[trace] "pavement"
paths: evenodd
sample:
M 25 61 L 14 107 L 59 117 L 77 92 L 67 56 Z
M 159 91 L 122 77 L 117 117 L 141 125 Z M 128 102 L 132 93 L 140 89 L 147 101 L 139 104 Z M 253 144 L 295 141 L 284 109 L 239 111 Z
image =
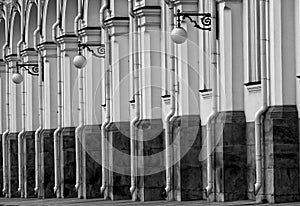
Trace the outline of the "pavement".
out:
M 296 206 L 300 206 L 300 202 L 291 203 L 277 204 L 259 204 L 252 201 L 239 201 L 222 203 L 212 202 L 207 202 L 206 200 L 198 201 L 171 202 L 165 201 L 155 201 L 140 203 L 142 202 L 133 202 L 129 200 L 114 201 L 110 201 L 101 199 L 78 199 L 74 198 L 62 199 L 38 199 L 30 198 L 26 199 L 18 198 L 0 198 L 0 206 L 14 206 L 18 205 L 27 206 L 42 206 L 53 205 L 82 206 L 111 206 L 109 205 L 119 206 L 128 205 L 126 206 L 137 205 L 158 206 L 162 205 L 171 206 L 185 205 L 192 206 L 207 206 L 205 205 L 212 206 L 236 206 L 259 205 L 269 205 Z

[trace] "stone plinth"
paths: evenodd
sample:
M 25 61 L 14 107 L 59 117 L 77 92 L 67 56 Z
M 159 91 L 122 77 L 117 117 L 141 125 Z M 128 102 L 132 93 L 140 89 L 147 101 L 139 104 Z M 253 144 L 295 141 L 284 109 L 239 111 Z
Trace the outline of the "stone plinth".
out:
M 110 124 L 108 131 L 108 138 L 109 144 L 108 148 L 109 153 L 108 155 L 110 160 L 109 163 L 109 195 L 110 199 L 115 200 L 127 199 L 127 200 L 131 199 L 130 188 L 130 137 L 129 139 L 130 131 L 130 122 L 115 122 Z
M 228 112 L 220 112 L 215 120 L 215 132 L 214 136 L 215 146 L 215 194 L 216 201 L 222 202 L 227 201 L 243 200 L 247 199 L 247 153 L 246 138 L 245 134 L 246 128 L 245 116 L 243 111 L 232 111 Z
M 25 197 L 32 198 L 32 197 L 36 197 L 34 190 L 35 186 L 35 131 L 26 131 L 24 135 L 23 141 L 24 149 L 24 175 L 24 181 Z
M 74 188 L 74 187 L 76 183 L 76 164 L 75 155 L 76 157 L 75 150 L 75 127 L 65 127 L 67 128 L 63 128 L 61 134 L 62 152 L 61 157 L 62 155 L 62 161 L 61 163 L 63 171 L 62 173 L 61 186 L 63 192 L 63 196 L 64 198 L 77 197 L 77 194 Z
M 177 117 L 173 124 L 173 134 L 174 156 L 173 163 L 174 161 L 178 162 L 174 166 L 174 175 L 175 179 L 174 184 L 174 195 L 176 200 L 179 201 L 197 200 L 202 199 L 203 188 L 202 177 L 202 167 L 201 163 L 199 159 L 199 155 L 202 148 L 201 141 L 201 128 L 200 119 L 199 115 L 191 116 L 183 116 Z
M 42 172 L 41 183 L 43 192 L 42 196 L 46 198 L 51 198 L 55 197 L 53 189 L 54 187 L 54 133 L 55 129 L 45 129 L 42 131 L 41 138 L 41 156 L 42 154 L 41 161 L 41 174 Z
M 101 125 L 85 125 L 83 133 L 83 137 L 85 144 L 83 147 L 83 151 L 85 152 L 85 170 L 86 168 L 85 175 L 86 198 L 94 198 L 99 197 L 101 196 L 100 191 L 102 174 L 101 171 Z
M 265 121 L 264 155 L 263 174 L 265 182 L 257 198 L 260 202 L 264 197 L 268 202 L 273 203 L 299 201 L 299 132 L 298 113 L 295 104 L 290 106 L 274 106 L 269 108 L 265 117 Z
M 18 133 L 9 133 L 8 138 L 7 136 L 8 146 L 8 197 L 18 197 L 17 191 L 18 189 L 18 142 L 17 137 L 18 139 Z
M 0 136 L 1 140 L 0 138 L 0 188 L 3 189 L 3 156 L 2 141 L 2 133 Z M 3 197 L 4 196 L 2 192 L 0 192 L 0 197 Z
M 165 178 L 165 162 L 164 139 L 164 133 L 163 124 L 161 119 L 152 119 L 150 120 L 142 120 L 138 125 L 138 140 L 137 144 L 138 150 L 138 173 L 139 177 L 137 179 L 137 193 L 139 201 L 145 201 L 160 200 L 165 199 L 165 191 L 164 189 L 166 185 Z

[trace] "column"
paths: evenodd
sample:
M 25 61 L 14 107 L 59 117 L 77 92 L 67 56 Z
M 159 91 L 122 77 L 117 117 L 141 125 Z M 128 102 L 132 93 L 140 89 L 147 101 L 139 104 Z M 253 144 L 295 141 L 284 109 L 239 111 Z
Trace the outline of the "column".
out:
M 25 197 L 35 197 L 34 191 L 35 185 L 35 132 L 39 126 L 39 113 L 38 90 L 38 76 L 31 75 L 26 71 L 24 71 L 24 80 L 21 84 L 25 84 L 25 111 L 21 111 L 26 113 L 25 120 L 25 132 L 23 138 L 23 163 L 24 163 L 23 167 L 24 181 L 24 187 Z M 24 64 L 37 64 L 37 55 L 36 51 L 32 48 L 27 48 L 21 52 L 23 59 Z
M 1 122 L 0 127 L 1 140 L 0 141 L 0 179 L 0 188 L 3 188 L 3 166 L 2 168 L 3 162 L 3 158 L 2 139 L 2 135 L 5 131 L 7 127 L 6 124 L 6 82 L 6 74 L 7 76 L 6 69 L 6 65 L 5 63 L 1 58 L 0 63 L 0 96 L 1 100 L 0 113 Z M 0 197 L 3 197 L 3 194 L 0 194 Z
M 129 62 L 130 54 L 128 53 L 129 43 L 129 23 L 127 3 L 128 2 L 114 1 L 114 16 L 107 20 L 106 26 L 108 27 L 111 37 L 111 84 L 111 96 L 112 100 L 111 109 L 112 121 L 109 128 L 108 138 L 109 164 L 109 195 L 112 200 L 125 199 L 130 199 L 131 195 L 129 190 L 130 186 L 130 142 L 129 101 L 130 100 L 129 87 L 130 76 L 129 71 Z
M 202 199 L 203 188 L 202 177 L 202 166 L 199 160 L 199 153 L 201 149 L 200 116 L 199 87 L 199 80 L 200 76 L 199 61 L 200 56 L 198 42 L 199 34 L 199 30 L 195 28 L 193 23 L 186 19 L 181 22 L 183 28 L 185 28 L 188 34 L 187 41 L 183 44 L 176 46 L 176 64 L 177 68 L 175 73 L 177 74 L 176 82 L 177 98 L 178 106 L 175 114 L 176 118 L 173 123 L 173 135 L 172 140 L 173 150 L 174 178 L 173 195 L 177 201 Z M 175 13 L 178 8 L 183 12 L 187 12 L 198 13 L 198 1 L 193 0 L 191 1 L 175 1 Z M 196 21 L 198 17 L 191 17 Z
M 135 9 L 135 13 L 138 19 L 139 33 L 139 45 L 140 67 L 140 82 L 141 104 L 141 119 L 138 124 L 137 139 L 137 154 L 139 157 L 137 161 L 137 196 L 140 201 L 160 200 L 165 198 L 164 196 L 165 178 L 164 134 L 161 110 L 162 105 L 161 98 L 161 44 L 157 41 L 160 34 L 161 14 L 160 1 L 140 1 L 146 5 L 141 4 Z
M 66 198 L 69 197 L 76 197 L 77 195 L 74 189 L 75 177 L 76 173 L 75 162 L 75 129 L 78 124 L 79 105 L 78 86 L 78 70 L 73 64 L 73 58 L 77 55 L 78 51 L 78 46 L 77 48 L 78 41 L 76 35 L 65 35 L 58 38 L 61 46 L 62 64 L 62 75 L 63 87 L 62 91 L 63 105 L 63 127 L 60 138 L 60 146 L 61 158 L 60 162 L 61 166 L 61 196 Z
M 8 190 L 7 197 L 17 197 L 16 191 L 18 190 L 18 139 L 17 141 L 18 134 L 21 130 L 21 91 L 22 83 L 18 85 L 12 82 L 11 78 L 13 73 L 16 69 L 17 55 L 15 54 L 11 54 L 6 57 L 9 63 L 9 69 L 10 91 L 10 95 L 9 104 L 11 116 L 10 122 L 11 130 L 7 138 L 8 171 Z
M 87 64 L 85 68 L 83 68 L 84 76 L 84 102 L 85 106 L 84 111 L 84 119 L 85 123 L 82 136 L 80 142 L 82 146 L 81 149 L 81 178 L 83 190 L 83 196 L 86 198 L 92 198 L 99 197 L 102 177 L 101 174 L 101 129 L 102 117 L 101 98 L 102 92 L 101 83 L 104 79 L 103 72 L 103 64 L 104 54 L 99 54 L 99 50 L 101 44 L 100 37 L 100 27 L 85 27 L 79 32 L 83 39 L 83 43 L 90 44 L 97 44 L 100 46 L 90 46 L 97 56 L 94 55 L 86 49 L 84 51 L 84 55 L 87 59 Z
M 244 81 L 243 64 L 243 27 L 242 16 L 243 12 L 242 1 L 223 1 L 218 4 L 219 40 L 219 66 L 218 70 L 219 80 L 219 94 L 220 98 L 219 103 L 220 110 L 218 115 L 215 120 L 215 131 L 214 135 L 215 149 L 215 187 L 214 189 L 216 201 L 231 201 L 247 199 L 247 181 L 246 177 L 247 167 L 247 151 L 245 131 L 246 127 L 246 123 L 244 111 L 244 90 L 243 85 Z
M 269 65 L 269 73 L 270 85 L 269 89 L 270 101 L 270 106 L 266 114 L 264 122 L 264 133 L 265 135 L 263 143 L 265 161 L 263 163 L 263 171 L 264 183 L 257 198 L 258 200 L 265 199 L 270 203 L 289 202 L 299 200 L 299 126 L 298 113 L 296 105 L 296 57 L 296 29 L 296 20 L 295 9 L 297 1 L 292 0 L 283 2 L 271 1 L 265 3 L 269 9 L 269 32 L 270 36 L 269 45 L 270 46 L 269 53 L 270 62 Z
M 41 169 L 40 168 L 41 173 L 40 182 L 41 188 L 39 196 L 45 198 L 50 198 L 55 197 L 53 192 L 54 184 L 54 132 L 57 127 L 57 112 L 58 108 L 57 91 L 57 69 L 57 45 L 52 42 L 43 42 L 39 47 L 42 52 L 43 61 L 44 93 L 43 97 L 44 101 L 44 128 L 41 134 Z

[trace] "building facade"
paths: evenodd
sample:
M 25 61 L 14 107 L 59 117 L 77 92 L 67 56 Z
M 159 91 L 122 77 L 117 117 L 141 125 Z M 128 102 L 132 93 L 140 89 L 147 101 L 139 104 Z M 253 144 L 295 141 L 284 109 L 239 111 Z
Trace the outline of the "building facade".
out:
M 136 0 L 8 0 L 0 2 L 0 74 L 0 131 L 1 137 L 0 184 L 5 197 L 67 198 L 71 197 L 86 198 L 102 197 L 110 200 L 131 199 L 135 201 L 166 200 L 182 201 L 204 199 L 215 201 L 253 200 L 257 201 L 282 202 L 300 201 L 299 117 L 300 95 L 300 0 Z M 205 22 L 201 16 L 181 18 L 180 27 L 187 31 L 187 40 L 182 44 L 175 44 L 171 39 L 171 31 L 178 26 L 177 9 L 186 13 L 210 13 L 209 30 L 196 29 L 195 25 Z M 78 64 L 84 67 L 78 69 Z

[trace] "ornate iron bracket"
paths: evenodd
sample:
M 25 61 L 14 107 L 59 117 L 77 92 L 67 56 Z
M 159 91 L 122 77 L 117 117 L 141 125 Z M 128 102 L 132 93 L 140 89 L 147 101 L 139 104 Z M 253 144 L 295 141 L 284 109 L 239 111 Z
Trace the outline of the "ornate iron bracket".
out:
M 206 30 L 211 31 L 211 18 L 212 18 L 210 13 L 186 13 L 180 12 L 180 9 L 178 9 L 177 12 L 177 26 L 180 27 L 181 23 L 181 21 L 186 18 L 187 18 L 191 21 L 190 22 L 194 24 L 194 27 L 202 30 Z M 194 16 L 201 16 L 200 21 L 202 25 L 202 26 L 199 25 L 195 19 L 194 21 L 191 17 Z M 181 19 L 182 16 L 182 20 Z
M 92 43 L 81 43 L 79 42 L 78 44 L 79 54 L 81 54 L 81 50 L 86 48 L 88 51 L 92 53 L 92 55 L 97 56 L 95 57 L 103 58 L 105 55 L 105 46 L 104 44 L 94 43 L 96 44 Z M 97 47 L 96 49 L 92 49 L 91 47 Z
M 39 75 L 39 71 L 38 64 L 32 64 L 34 63 L 30 64 L 31 63 L 25 64 L 19 64 L 17 61 L 17 71 L 19 71 L 19 69 L 23 69 L 22 68 L 28 72 L 29 74 L 37 76 Z

